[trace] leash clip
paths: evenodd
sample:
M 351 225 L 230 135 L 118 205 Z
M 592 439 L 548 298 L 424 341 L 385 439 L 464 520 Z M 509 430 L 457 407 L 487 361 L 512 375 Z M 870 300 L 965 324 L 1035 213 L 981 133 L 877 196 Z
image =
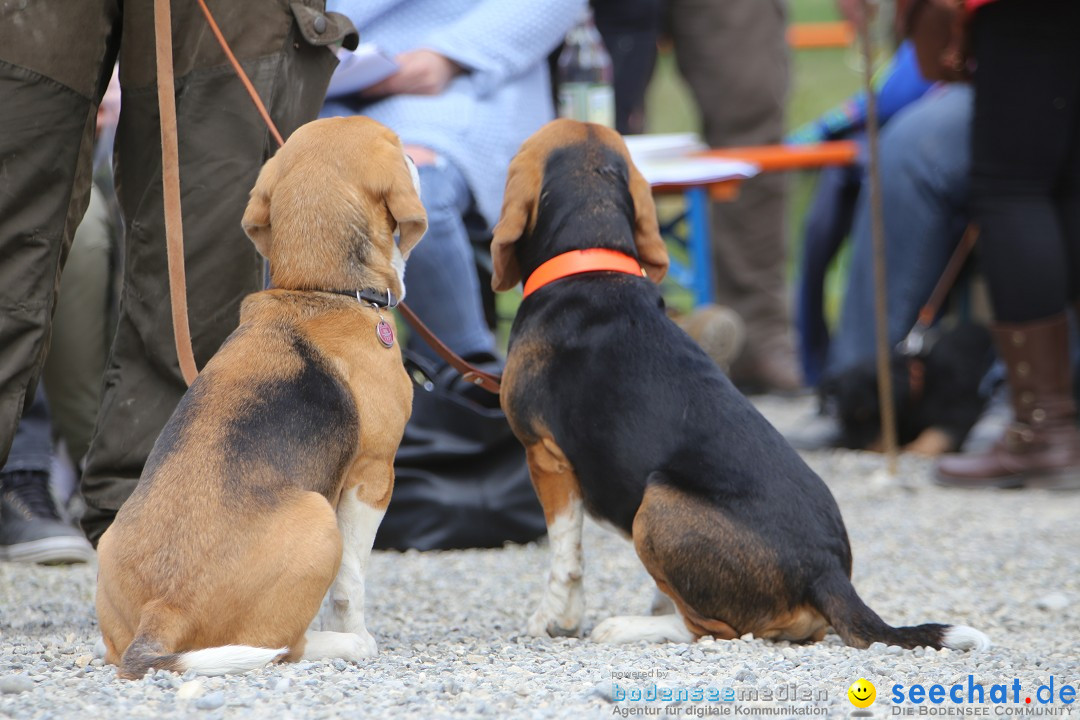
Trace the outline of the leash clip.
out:
M 923 357 L 930 351 L 937 338 L 937 331 L 918 322 L 903 340 L 896 345 L 896 351 L 905 356 L 911 358 Z
M 900 354 L 910 357 L 916 357 L 921 354 L 925 345 L 925 335 L 926 331 L 923 327 L 916 325 L 901 342 L 897 344 L 896 349 Z

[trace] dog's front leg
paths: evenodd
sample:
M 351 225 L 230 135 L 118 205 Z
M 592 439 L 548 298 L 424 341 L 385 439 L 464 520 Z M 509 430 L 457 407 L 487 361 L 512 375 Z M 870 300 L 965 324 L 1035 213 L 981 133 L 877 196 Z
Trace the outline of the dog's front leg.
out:
M 579 636 L 584 611 L 582 534 L 583 506 L 578 482 L 564 455 L 552 441 L 546 440 L 529 448 L 527 453 L 531 477 L 545 514 L 552 555 L 550 574 L 540 606 L 529 619 L 527 630 L 532 636 Z
M 364 641 L 368 655 L 373 656 L 377 653 L 376 643 L 366 628 L 364 611 L 365 603 L 365 579 L 368 562 L 377 530 L 385 513 L 386 504 L 378 500 L 373 504 L 363 498 L 357 488 L 350 488 L 343 493 L 337 509 L 337 517 L 343 545 L 341 565 L 330 595 L 330 629 L 336 631 L 355 634 Z

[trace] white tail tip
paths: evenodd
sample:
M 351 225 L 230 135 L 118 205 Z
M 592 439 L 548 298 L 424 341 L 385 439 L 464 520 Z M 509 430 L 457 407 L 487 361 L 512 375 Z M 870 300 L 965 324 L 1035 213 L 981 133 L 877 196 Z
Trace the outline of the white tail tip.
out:
M 968 626 L 951 626 L 944 634 L 942 642 L 945 647 L 960 650 L 984 650 L 991 647 L 991 641 L 984 633 Z
M 182 672 L 192 670 L 201 675 L 220 675 L 243 672 L 260 668 L 290 652 L 287 647 L 275 649 L 236 645 L 229 645 L 187 652 L 180 655 L 178 662 Z

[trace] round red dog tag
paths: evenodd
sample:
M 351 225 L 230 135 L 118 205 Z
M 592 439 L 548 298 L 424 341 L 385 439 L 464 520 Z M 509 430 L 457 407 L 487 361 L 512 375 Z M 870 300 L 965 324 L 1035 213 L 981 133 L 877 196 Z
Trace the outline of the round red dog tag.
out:
M 393 346 L 395 338 L 393 329 L 387 321 L 381 319 L 376 326 L 376 333 L 380 341 L 385 347 L 389 348 Z

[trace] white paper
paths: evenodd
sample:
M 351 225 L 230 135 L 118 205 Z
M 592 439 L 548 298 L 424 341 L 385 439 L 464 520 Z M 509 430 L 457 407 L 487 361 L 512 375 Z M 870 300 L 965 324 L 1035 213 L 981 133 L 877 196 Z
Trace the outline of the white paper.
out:
M 678 157 L 706 150 L 707 146 L 696 133 L 670 133 L 660 134 L 626 135 L 624 140 L 635 163 L 648 159 L 667 157 Z
M 399 68 L 398 64 L 372 43 L 360 44 L 353 52 L 343 48 L 338 52 L 339 64 L 332 75 L 327 92 L 328 98 L 357 93 L 383 80 L 396 72 Z
M 632 135 L 624 137 L 632 159 L 644 177 L 651 185 L 674 184 L 695 184 L 753 177 L 760 171 L 755 164 L 740 161 L 709 157 L 700 155 L 707 147 L 696 133 Z
M 740 161 L 703 157 L 688 157 L 683 158 L 651 160 L 635 163 L 645 179 L 650 185 L 669 184 L 687 184 L 717 182 L 727 180 L 751 178 L 759 173 L 756 165 Z

